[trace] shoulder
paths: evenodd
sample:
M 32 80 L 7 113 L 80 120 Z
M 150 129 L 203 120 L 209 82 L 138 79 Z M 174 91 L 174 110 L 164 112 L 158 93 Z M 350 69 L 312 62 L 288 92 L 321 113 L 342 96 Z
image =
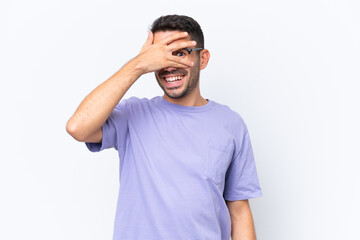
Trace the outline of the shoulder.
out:
M 230 107 L 230 106 L 216 102 L 215 103 L 214 109 L 217 111 L 217 114 L 221 114 L 221 116 L 224 116 L 224 120 L 228 121 L 228 122 L 233 124 L 238 125 L 246 126 L 245 122 L 241 114 L 237 111 Z
M 123 99 L 118 103 L 116 107 L 118 110 L 122 110 L 130 115 L 146 115 L 147 113 L 152 111 L 158 100 L 158 97 L 154 97 L 150 99 L 146 98 L 147 97 L 140 98 L 135 96 L 131 96 L 131 97 Z
M 135 96 L 132 96 L 128 98 L 123 98 L 117 105 L 116 107 L 118 108 L 122 108 L 123 107 L 128 108 L 139 107 L 140 105 L 144 105 L 149 104 L 149 103 L 151 100 L 145 97 L 144 98 L 140 98 Z
M 128 98 L 124 98 L 118 103 L 121 104 L 129 104 L 140 103 L 149 101 L 149 99 L 148 99 L 144 97 L 145 98 L 141 98 L 134 96 L 132 96 Z

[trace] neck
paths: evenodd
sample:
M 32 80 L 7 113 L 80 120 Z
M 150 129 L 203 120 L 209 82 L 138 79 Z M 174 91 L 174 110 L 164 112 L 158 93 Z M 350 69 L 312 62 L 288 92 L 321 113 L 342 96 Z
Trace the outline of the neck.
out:
M 189 106 L 202 106 L 208 103 L 208 101 L 201 96 L 199 91 L 197 94 L 187 95 L 183 97 L 179 98 L 171 98 L 169 97 L 165 94 L 164 93 L 163 98 L 169 102 L 180 105 Z

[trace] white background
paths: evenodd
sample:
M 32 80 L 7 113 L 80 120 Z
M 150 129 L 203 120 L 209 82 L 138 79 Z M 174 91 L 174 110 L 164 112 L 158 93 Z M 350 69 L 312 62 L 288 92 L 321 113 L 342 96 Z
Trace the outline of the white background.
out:
M 125 1 L 39 1 L 1 1 L 0 7 L 1 119 L 0 203 L 0 239 L 73 240 L 85 239 L 90 240 L 111 239 L 117 198 L 119 164 L 116 150 L 108 150 L 95 154 L 88 151 L 84 144 L 74 140 L 65 130 L 66 123 L 85 96 L 114 73 L 138 53 L 147 36 L 150 25 L 158 16 L 177 13 L 189 15 L 199 22 L 205 34 L 205 45 L 211 53 L 209 65 L 201 74 L 200 83 L 202 96 L 229 106 L 243 117 L 248 126 L 255 156 L 263 197 L 250 200 L 258 240 L 342 240 L 359 238 L 359 150 L 360 30 L 360 6 L 357 0 L 245 1 Z M 151 97 L 163 94 L 152 73 L 139 78 L 125 96 Z

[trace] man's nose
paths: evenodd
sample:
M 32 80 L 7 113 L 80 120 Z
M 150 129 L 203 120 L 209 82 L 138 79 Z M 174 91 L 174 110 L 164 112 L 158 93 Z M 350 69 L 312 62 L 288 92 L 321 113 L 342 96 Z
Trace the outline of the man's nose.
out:
M 164 68 L 163 71 L 168 71 L 169 72 L 177 70 L 179 68 L 171 67 L 166 67 L 168 68 Z
M 166 72 L 179 71 L 179 72 L 188 71 L 186 70 L 190 67 L 185 67 L 185 66 L 182 68 L 172 67 L 168 67 L 161 70 L 161 72 L 168 71 Z

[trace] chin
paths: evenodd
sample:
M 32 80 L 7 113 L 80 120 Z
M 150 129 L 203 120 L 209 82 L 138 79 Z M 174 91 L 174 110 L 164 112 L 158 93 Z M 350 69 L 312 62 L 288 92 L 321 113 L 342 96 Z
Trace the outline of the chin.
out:
M 179 88 L 179 91 L 173 92 L 175 91 L 171 91 L 165 90 L 163 89 L 165 94 L 170 98 L 175 98 L 173 99 L 184 97 L 186 95 L 186 91 L 182 90 L 182 92 Z

